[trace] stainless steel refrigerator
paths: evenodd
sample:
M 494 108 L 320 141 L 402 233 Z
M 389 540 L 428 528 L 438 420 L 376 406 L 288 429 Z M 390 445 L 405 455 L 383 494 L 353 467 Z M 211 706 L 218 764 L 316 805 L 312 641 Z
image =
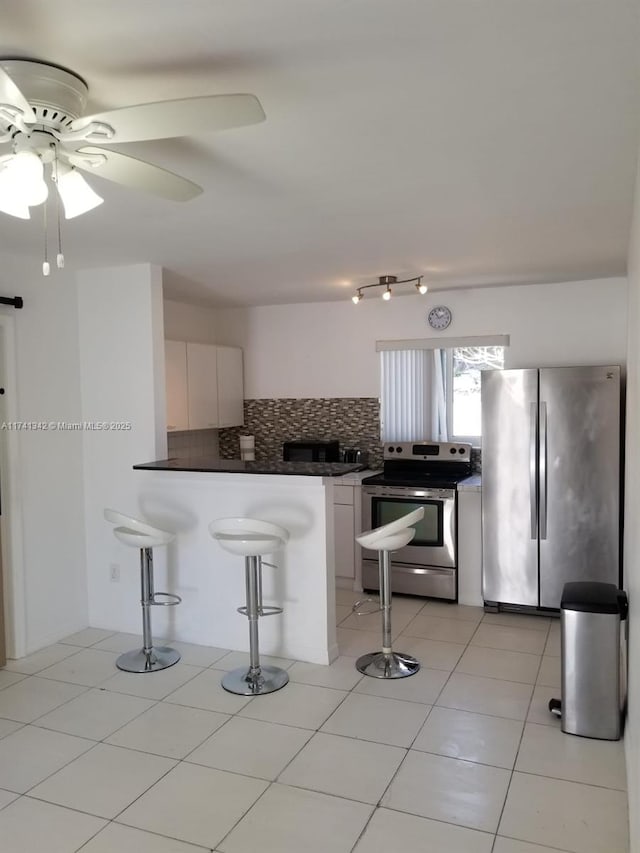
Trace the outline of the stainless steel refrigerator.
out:
M 620 368 L 616 366 L 483 371 L 482 376 L 482 485 L 483 595 L 486 606 L 499 605 L 537 608 L 559 608 L 563 586 L 568 581 L 596 580 L 620 585 Z

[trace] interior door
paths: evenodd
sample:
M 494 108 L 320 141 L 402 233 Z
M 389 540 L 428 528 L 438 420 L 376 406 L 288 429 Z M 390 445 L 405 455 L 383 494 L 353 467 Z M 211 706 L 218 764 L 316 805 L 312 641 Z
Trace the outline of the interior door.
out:
M 541 436 L 540 535 L 540 607 L 559 608 L 564 583 L 572 581 L 599 581 L 619 584 L 620 414 L 620 367 L 598 367 L 540 369 L 540 432 Z
M 482 520 L 483 542 L 483 596 L 485 601 L 528 606 L 538 606 L 537 490 L 536 486 L 537 396 L 538 373 L 536 369 L 523 370 L 494 370 L 482 372 Z

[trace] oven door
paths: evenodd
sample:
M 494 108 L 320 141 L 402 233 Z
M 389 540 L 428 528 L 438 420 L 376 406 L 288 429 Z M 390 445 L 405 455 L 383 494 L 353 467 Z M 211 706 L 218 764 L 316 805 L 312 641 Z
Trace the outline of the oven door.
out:
M 425 508 L 424 518 L 415 526 L 416 533 L 410 544 L 392 553 L 391 560 L 391 586 L 393 592 L 436 598 L 452 601 L 457 601 L 456 538 L 456 489 L 421 489 L 400 486 L 392 487 L 378 486 L 363 486 L 362 497 L 362 530 L 370 530 L 394 520 L 419 507 Z M 379 565 L 377 552 L 362 548 L 362 585 L 365 590 L 379 590 Z
M 420 489 L 409 487 L 363 486 L 363 506 L 362 531 L 374 529 L 397 519 L 419 507 L 424 507 L 424 518 L 414 526 L 415 536 L 407 546 L 393 553 L 393 562 L 454 569 L 456 565 L 456 489 Z M 363 558 L 374 559 L 377 553 L 363 549 Z

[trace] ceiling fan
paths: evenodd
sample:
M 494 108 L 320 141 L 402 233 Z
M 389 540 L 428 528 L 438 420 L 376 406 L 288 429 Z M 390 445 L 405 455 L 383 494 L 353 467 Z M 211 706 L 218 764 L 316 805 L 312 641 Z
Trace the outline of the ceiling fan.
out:
M 201 187 L 183 177 L 140 159 L 103 147 L 107 145 L 186 136 L 258 123 L 266 118 L 258 98 L 251 94 L 224 94 L 139 104 L 88 115 L 84 114 L 88 93 L 86 82 L 72 71 L 50 64 L 31 60 L 0 59 L 0 143 L 11 144 L 11 152 L 0 156 L 0 210 L 22 218 L 29 218 L 29 207 L 43 203 L 49 194 L 43 171 L 49 166 L 51 181 L 56 185 L 67 219 L 94 208 L 102 201 L 77 171 L 88 173 L 174 201 L 186 201 L 203 192 Z M 20 193 L 3 193 L 20 185 Z M 8 203 L 4 195 L 13 195 Z

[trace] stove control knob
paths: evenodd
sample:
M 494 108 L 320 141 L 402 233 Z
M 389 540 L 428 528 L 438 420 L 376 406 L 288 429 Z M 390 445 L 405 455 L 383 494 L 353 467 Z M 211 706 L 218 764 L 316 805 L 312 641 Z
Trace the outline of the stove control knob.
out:
M 400 446 L 396 448 L 396 452 L 398 453 L 402 453 L 403 452 L 403 448 Z
M 456 449 L 454 448 L 450 448 L 450 454 L 454 454 L 456 453 Z
M 466 450 L 466 449 L 462 447 L 458 449 L 459 454 L 465 454 Z

